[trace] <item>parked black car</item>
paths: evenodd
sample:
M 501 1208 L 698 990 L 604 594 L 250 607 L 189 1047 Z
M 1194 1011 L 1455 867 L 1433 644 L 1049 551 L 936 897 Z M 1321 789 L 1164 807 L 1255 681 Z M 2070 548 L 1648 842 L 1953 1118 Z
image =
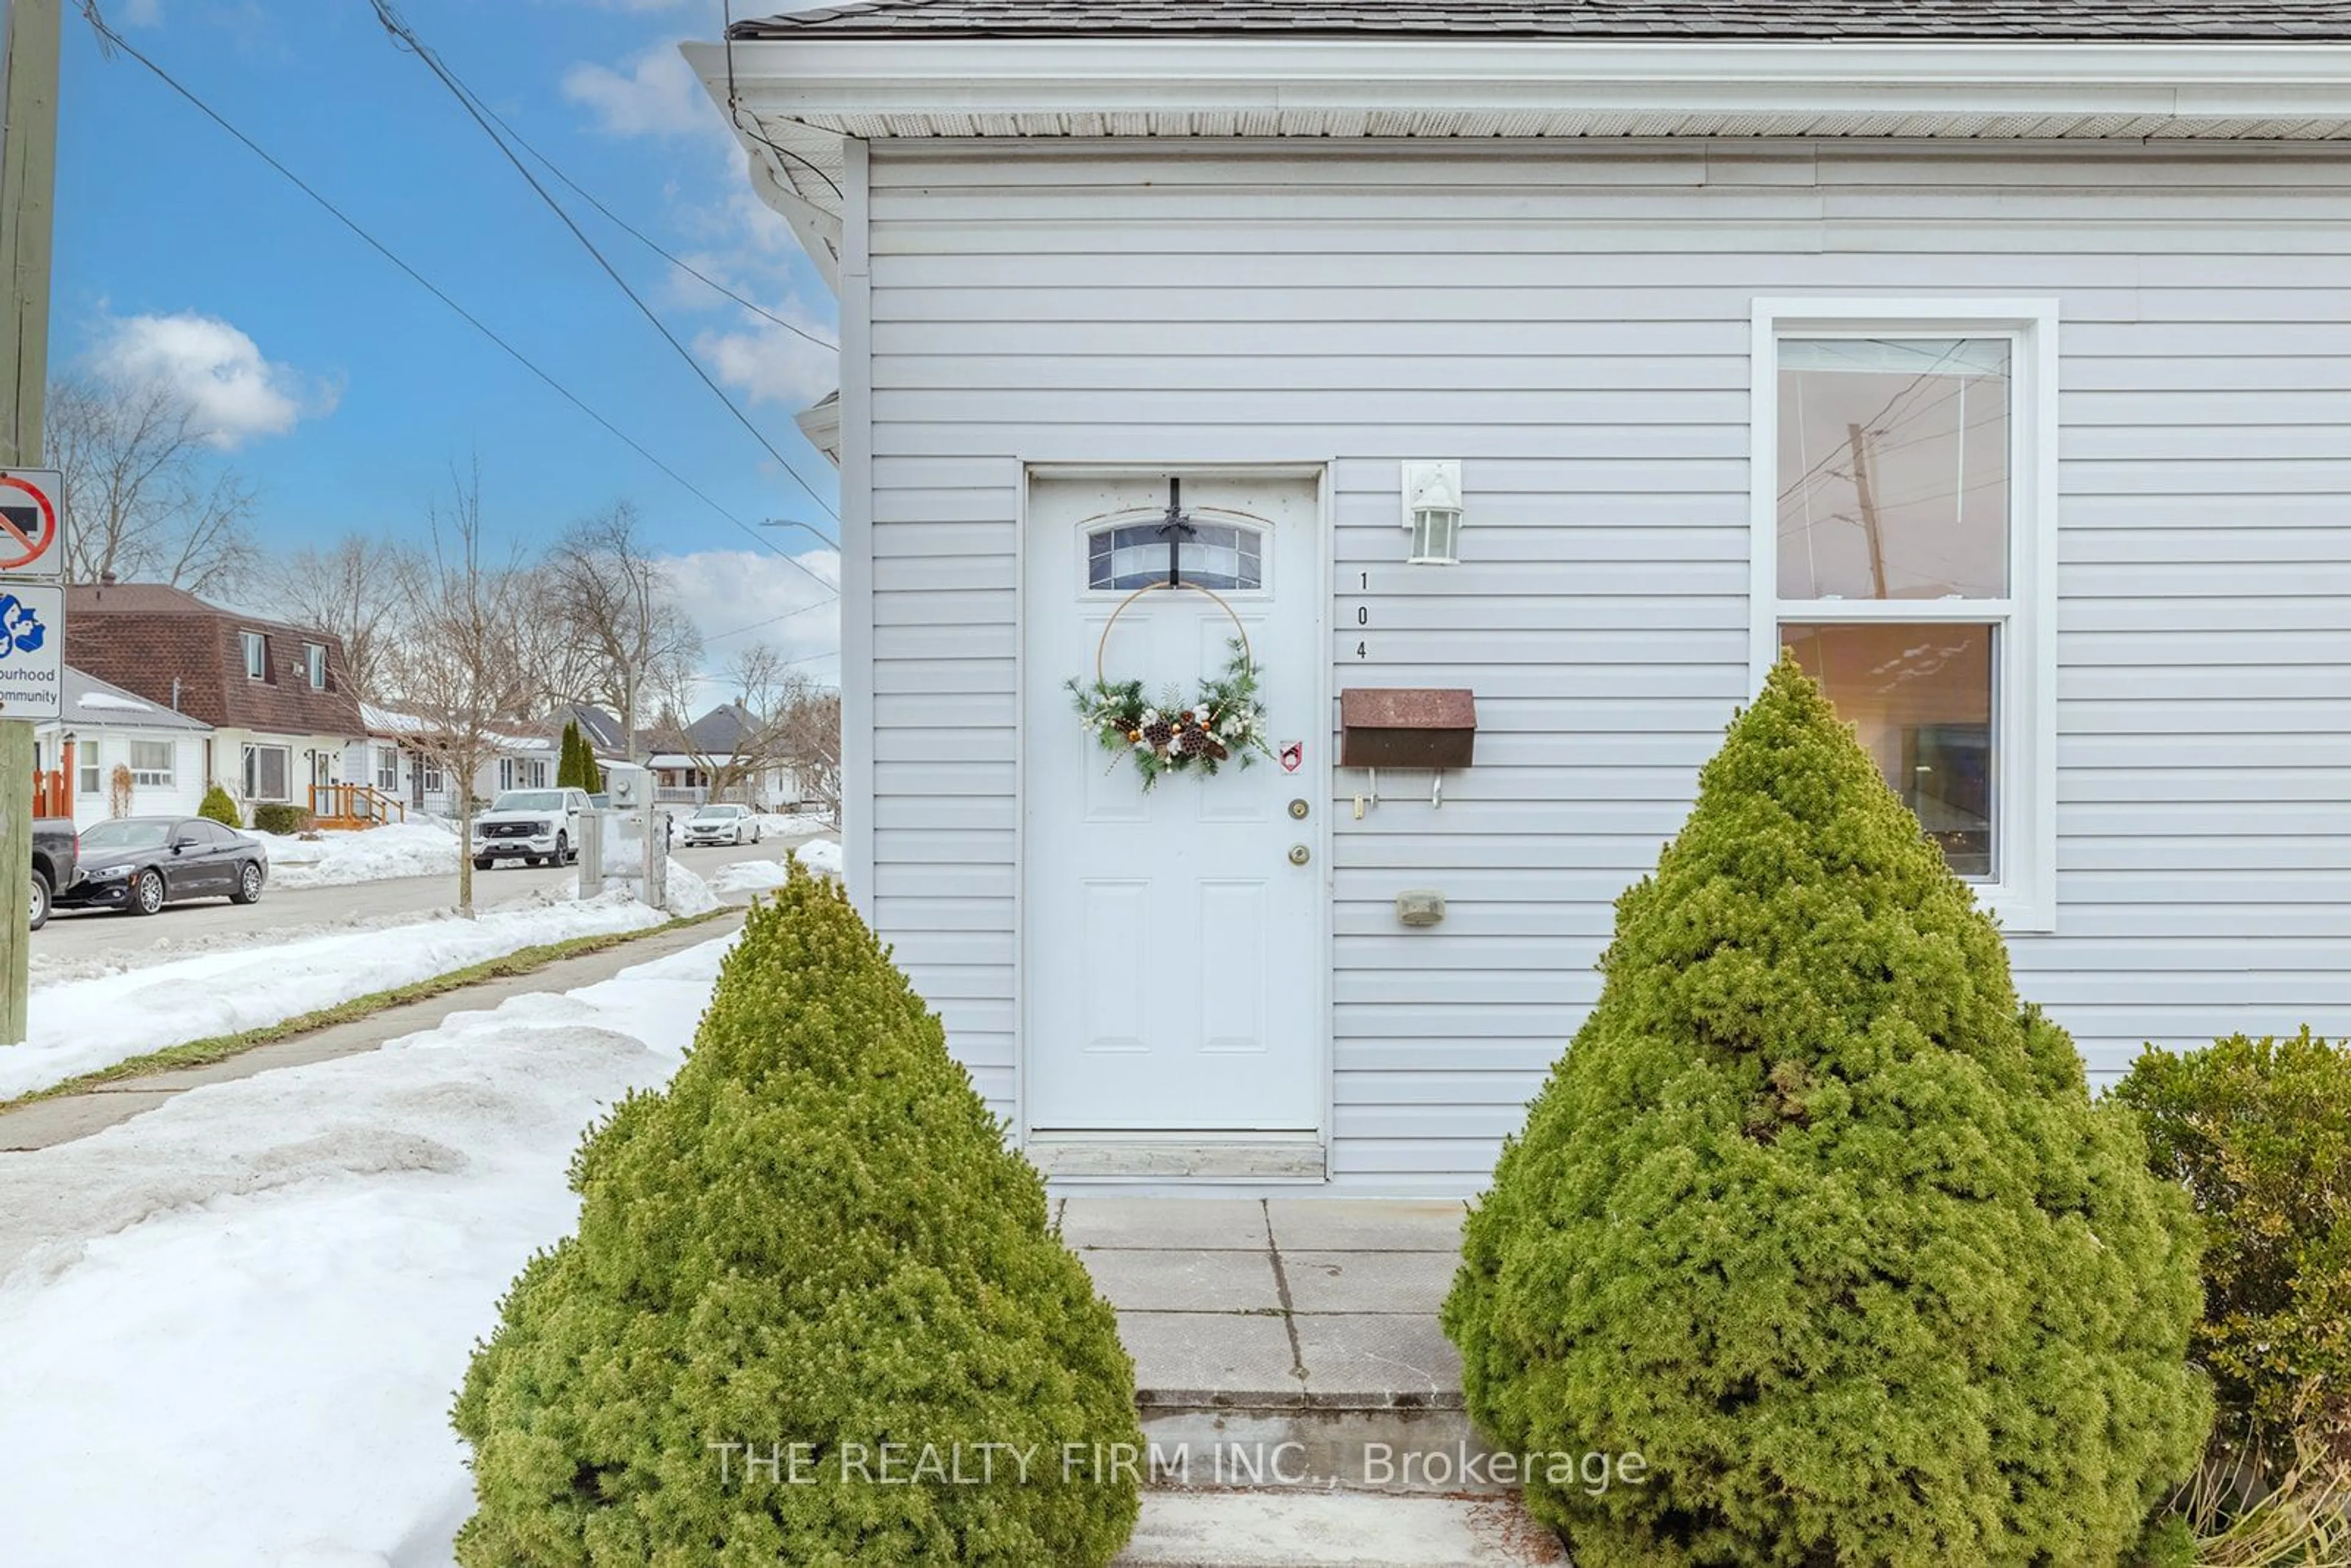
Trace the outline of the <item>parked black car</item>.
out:
M 45 925 L 51 911 L 54 891 L 73 882 L 78 863 L 78 842 L 74 821 L 69 818 L 36 818 L 33 823 L 32 865 L 28 926 L 37 931 Z
M 246 904 L 257 901 L 267 877 L 267 852 L 262 842 L 204 818 L 130 817 L 97 823 L 79 835 L 79 875 L 54 897 L 58 909 L 110 908 L 141 915 L 155 915 L 169 902 L 218 896 Z

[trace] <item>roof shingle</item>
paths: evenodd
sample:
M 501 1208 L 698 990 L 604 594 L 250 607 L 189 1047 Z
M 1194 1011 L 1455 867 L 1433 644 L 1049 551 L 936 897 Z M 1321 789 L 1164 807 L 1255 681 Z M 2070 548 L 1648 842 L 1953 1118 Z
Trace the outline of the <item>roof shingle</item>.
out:
M 1774 40 L 2186 42 L 2351 42 L 2351 0 L 1443 0 L 1439 3 L 1271 4 L 1265 0 L 852 0 L 843 4 L 736 23 L 730 37 L 739 39 L 919 37 L 946 38 L 1285 36 L 1345 37 Z

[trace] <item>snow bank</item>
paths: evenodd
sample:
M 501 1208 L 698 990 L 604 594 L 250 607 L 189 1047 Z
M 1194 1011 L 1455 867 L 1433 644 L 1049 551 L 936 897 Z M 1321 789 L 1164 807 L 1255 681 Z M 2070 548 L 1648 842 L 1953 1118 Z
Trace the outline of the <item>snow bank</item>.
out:
M 178 1568 L 444 1567 L 455 1529 L 471 1511 L 470 1477 L 446 1415 L 475 1339 L 494 1328 L 497 1301 L 528 1256 L 577 1222 L 564 1166 L 582 1128 L 630 1089 L 659 1085 L 676 1069 L 729 940 L 721 938 L 569 994 L 523 996 L 367 1054 L 205 1087 L 89 1139 L 0 1161 L 0 1343 L 16 1347 L 0 1410 L 9 1561 L 54 1568 L 110 1568 L 166 1557 Z
M 752 860 L 733 862 L 720 869 L 710 882 L 712 891 L 721 894 L 754 893 L 768 891 L 783 886 L 788 875 L 786 865 L 779 860 Z M 841 876 L 842 868 L 841 849 L 838 841 L 814 841 L 798 846 L 789 852 L 809 869 L 821 875 Z
M 764 835 L 787 836 L 800 836 L 835 832 L 839 827 L 831 818 L 813 813 L 758 813 L 755 815 Z
M 720 907 L 722 901 L 715 895 L 710 884 L 674 858 L 667 862 L 666 881 L 666 910 L 673 916 L 681 918 L 706 913 Z
M 668 917 L 618 894 L 585 902 L 558 898 L 495 911 L 470 922 L 452 915 L 417 923 L 196 956 L 119 974 L 38 986 L 30 995 L 28 1043 L 0 1049 L 0 1098 L 10 1097 L 165 1046 L 264 1025 L 379 990 L 429 978 L 528 946 L 576 936 L 642 929 Z
M 816 873 L 839 877 L 843 873 L 842 846 L 836 841 L 816 841 L 799 846 L 793 851 L 794 857 L 802 864 Z
M 437 821 L 392 823 L 368 830 L 322 831 L 315 840 L 252 831 L 269 850 L 272 883 L 287 889 L 347 884 L 383 879 L 454 873 L 457 868 L 457 839 L 453 830 Z

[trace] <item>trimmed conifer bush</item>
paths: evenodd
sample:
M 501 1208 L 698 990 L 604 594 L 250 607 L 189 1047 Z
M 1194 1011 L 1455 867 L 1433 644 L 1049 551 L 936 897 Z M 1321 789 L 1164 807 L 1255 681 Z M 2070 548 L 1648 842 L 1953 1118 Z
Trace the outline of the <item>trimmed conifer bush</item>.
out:
M 1641 1456 L 1603 1487 L 1538 1466 L 1527 1500 L 1566 1535 L 1580 1568 L 1730 1564 L 2115 1564 L 2197 1458 L 2210 1421 L 2210 1394 L 2185 1358 L 2198 1302 L 2196 1231 L 2183 1195 L 2151 1178 L 2133 1119 L 2094 1108 L 2070 1038 L 2015 996 L 2001 936 L 1813 685 L 1787 660 L 1701 775 L 1698 802 L 1655 871 L 1620 898 L 1601 998 L 1535 1101 L 1465 1230 L 1464 1260 L 1442 1318 L 1463 1354 L 1468 1407 L 1499 1450 Z
M 207 789 L 200 803 L 197 814 L 234 829 L 243 826 L 238 809 L 233 797 L 220 785 L 214 783 Z
M 583 1203 L 578 1233 L 531 1260 L 502 1305 L 499 1328 L 475 1354 L 454 1411 L 456 1428 L 473 1445 L 477 1508 L 456 1543 L 466 1568 L 547 1565 L 886 1564 L 1102 1565 L 1126 1540 L 1140 1505 L 1136 1475 L 1113 1462 L 1118 1444 L 1139 1444 L 1132 1365 L 1085 1270 L 1049 1228 L 1044 1186 L 946 1051 L 943 1030 L 838 891 L 796 869 L 772 904 L 755 908 L 725 967 L 688 1059 L 665 1091 L 631 1095 L 584 1141 L 570 1173 Z

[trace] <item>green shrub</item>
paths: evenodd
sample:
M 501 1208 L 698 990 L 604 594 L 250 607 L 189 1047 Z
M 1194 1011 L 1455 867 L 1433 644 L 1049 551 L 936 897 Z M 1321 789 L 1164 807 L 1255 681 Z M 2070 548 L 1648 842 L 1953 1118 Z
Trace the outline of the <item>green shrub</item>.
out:
M 305 808 L 287 803 L 260 803 L 252 808 L 252 825 L 256 831 L 281 835 L 292 835 L 309 831 L 313 824 L 313 814 Z
M 2114 1564 L 2196 1459 L 2210 1420 L 2210 1396 L 2184 1355 L 2197 1299 L 2194 1222 L 2182 1195 L 2150 1178 L 2132 1118 L 2094 1108 L 2069 1037 L 2015 997 L 2001 937 L 1813 684 L 1784 661 L 1702 774 L 1696 809 L 1651 875 L 1622 895 L 1602 996 L 1502 1154 L 1492 1187 L 1471 1216 L 1444 1324 L 1463 1353 L 1468 1407 L 1499 1450 L 1641 1455 L 1646 1478 L 1597 1488 L 1536 1470 L 1528 1502 L 1567 1535 L 1579 1568 L 1722 1564 Z
M 199 806 L 198 815 L 233 828 L 240 828 L 243 824 L 235 800 L 224 787 L 214 783 L 208 788 Z
M 664 1092 L 630 1095 L 585 1141 L 570 1169 L 583 1203 L 578 1233 L 530 1261 L 501 1307 L 501 1324 L 471 1363 L 454 1416 L 474 1450 L 477 1511 L 459 1536 L 458 1557 L 469 1568 L 533 1565 L 884 1564 L 1101 1565 L 1127 1539 L 1140 1503 L 1133 1473 L 1093 1472 L 1092 1445 L 1138 1444 L 1132 1364 L 1084 1269 L 1049 1228 L 1043 1186 L 946 1051 L 942 1029 L 838 892 L 797 872 L 770 905 L 755 908 L 725 966 L 689 1058 Z M 881 1442 L 963 1448 L 965 1475 L 978 1469 L 980 1443 L 1002 1444 L 991 1483 L 884 1484 L 878 1457 Z M 730 1443 L 786 1467 L 782 1483 L 746 1473 Z M 1062 1444 L 1083 1444 L 1087 1460 L 1065 1475 Z M 795 1453 L 805 1460 L 804 1485 L 788 1479 Z M 1025 1485 L 1009 1453 L 1033 1456 Z M 850 1467 L 862 1447 L 870 1480 Z
M 589 793 L 601 793 L 605 788 L 601 769 L 591 745 L 582 737 L 580 747 L 581 783 L 580 787 Z
M 2277 1458 L 2291 1457 L 2293 1427 L 2303 1423 L 2340 1437 L 2351 1434 L 2351 1044 L 2315 1038 L 2307 1028 L 2290 1039 L 2232 1037 L 2181 1056 L 2148 1048 L 2112 1095 L 2141 1114 L 2148 1138 L 2150 1168 L 2162 1179 L 2187 1187 L 2204 1222 L 2204 1311 L 2191 1341 L 2199 1361 L 2213 1376 L 2228 1429 L 2254 1432 Z

